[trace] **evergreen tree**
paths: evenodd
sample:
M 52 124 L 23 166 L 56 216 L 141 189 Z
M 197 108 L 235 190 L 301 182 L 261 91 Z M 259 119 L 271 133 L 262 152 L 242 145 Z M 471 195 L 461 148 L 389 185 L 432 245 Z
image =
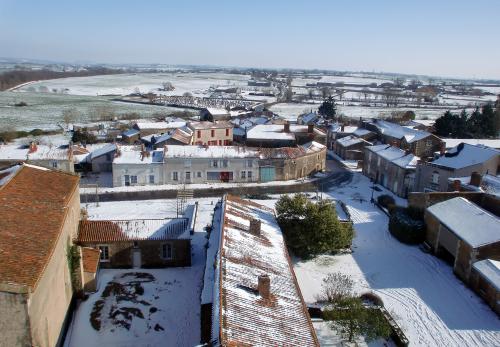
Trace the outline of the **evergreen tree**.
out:
M 330 96 L 326 99 L 325 99 L 318 109 L 318 113 L 328 119 L 335 120 L 336 114 L 336 105 L 334 100 L 332 96 Z
M 305 195 L 298 194 L 292 197 L 287 195 L 282 196 L 276 205 L 277 219 L 283 231 L 287 245 L 296 255 L 307 258 L 318 254 L 330 252 L 344 248 L 349 247 L 352 241 L 354 232 L 350 224 L 345 225 L 339 222 L 336 212 L 331 202 L 325 200 L 314 203 L 309 201 Z

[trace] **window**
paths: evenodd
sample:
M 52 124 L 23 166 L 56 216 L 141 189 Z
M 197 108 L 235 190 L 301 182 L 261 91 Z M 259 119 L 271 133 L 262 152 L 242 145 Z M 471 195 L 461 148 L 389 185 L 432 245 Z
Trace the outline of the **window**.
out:
M 201 138 L 201 132 L 199 129 L 197 132 L 197 138 Z
M 253 167 L 253 160 L 247 160 L 246 163 L 246 167 Z
M 191 163 L 192 164 L 190 159 L 188 159 L 184 161 L 184 167 L 191 167 Z
M 98 247 L 100 251 L 100 261 L 103 262 L 109 262 L 109 246 L 107 245 L 99 245 Z
M 439 173 L 436 171 L 435 170 L 432 174 L 431 181 L 433 184 L 439 184 Z
M 201 178 L 202 176 L 202 172 L 198 171 L 197 174 L 197 178 Z
M 187 171 L 186 173 L 185 171 L 185 179 L 187 180 L 191 180 L 191 172 Z
M 172 177 L 174 181 L 178 181 L 178 172 L 173 172 L 172 175 Z
M 212 167 L 218 167 L 218 161 L 217 160 L 213 160 L 212 163 Z
M 173 257 L 173 252 L 172 245 L 169 243 L 164 243 L 166 244 L 162 244 L 162 258 L 165 259 L 172 259 Z
M 58 166 L 58 165 L 57 161 L 52 161 L 51 164 L 52 168 L 57 168 Z
M 223 160 L 222 163 L 223 168 L 224 167 L 228 167 L 229 165 L 229 164 L 228 160 Z
M 225 132 L 226 133 L 225 136 L 229 136 L 229 129 L 226 129 Z
M 137 177 L 136 175 L 132 175 L 130 176 L 131 184 L 137 184 Z
M 154 184 L 155 182 L 155 180 L 154 175 L 149 175 L 149 182 L 150 184 Z
M 211 137 L 215 137 L 215 131 L 213 128 L 211 131 Z
M 241 171 L 241 179 L 246 179 L 246 171 Z
M 230 145 L 230 141 L 228 140 L 224 140 L 224 145 L 226 146 Z
M 252 171 L 248 171 L 247 174 L 248 179 L 252 179 Z
M 222 140 L 219 140 L 219 145 L 222 145 Z
M 130 186 L 130 176 L 128 175 L 124 175 L 124 178 L 125 186 Z

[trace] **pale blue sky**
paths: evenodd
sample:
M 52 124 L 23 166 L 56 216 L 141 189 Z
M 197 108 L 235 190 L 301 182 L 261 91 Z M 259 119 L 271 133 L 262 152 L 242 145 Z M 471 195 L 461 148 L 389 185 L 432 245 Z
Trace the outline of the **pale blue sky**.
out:
M 474 78 L 500 78 L 500 0 L 426 0 L 410 1 L 340 0 L 306 1 L 282 0 L 224 1 L 166 0 L 162 1 L 88 0 L 84 1 L 40 0 L 0 0 L 0 57 L 17 57 L 69 61 L 86 61 L 102 63 L 138 63 L 199 64 L 233 66 L 306 68 L 397 72 Z

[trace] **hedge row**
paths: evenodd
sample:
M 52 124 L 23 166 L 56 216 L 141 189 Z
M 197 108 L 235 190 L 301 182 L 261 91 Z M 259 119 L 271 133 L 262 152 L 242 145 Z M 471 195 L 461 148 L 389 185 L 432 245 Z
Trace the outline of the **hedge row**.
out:
M 392 235 L 402 243 L 411 244 L 417 244 L 422 243 L 425 239 L 425 223 L 421 220 L 412 218 L 408 212 L 406 208 L 394 208 L 391 212 L 389 223 L 389 230 Z M 409 213 L 413 214 L 412 211 Z

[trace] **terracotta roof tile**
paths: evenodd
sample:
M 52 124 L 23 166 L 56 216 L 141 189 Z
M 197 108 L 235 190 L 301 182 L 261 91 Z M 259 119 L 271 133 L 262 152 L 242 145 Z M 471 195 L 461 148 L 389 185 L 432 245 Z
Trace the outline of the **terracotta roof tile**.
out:
M 30 287 L 34 289 L 49 260 L 62 229 L 65 217 L 71 197 L 77 192 L 79 177 L 70 174 L 24 165 L 8 183 L 0 188 L 0 283 L 5 283 Z

